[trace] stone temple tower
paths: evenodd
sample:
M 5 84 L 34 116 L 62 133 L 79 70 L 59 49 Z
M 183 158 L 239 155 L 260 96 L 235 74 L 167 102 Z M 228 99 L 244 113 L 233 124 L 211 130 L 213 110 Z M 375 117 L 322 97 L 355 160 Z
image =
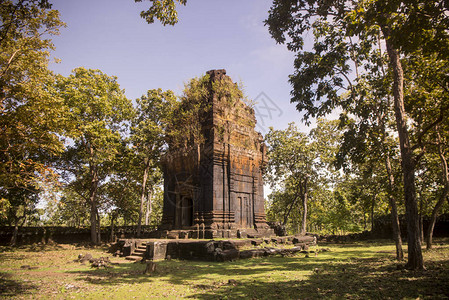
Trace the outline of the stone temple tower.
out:
M 162 160 L 164 176 L 164 199 L 162 224 L 160 230 L 163 236 L 186 238 L 212 238 L 257 237 L 275 235 L 267 224 L 264 211 L 263 181 L 262 174 L 266 159 L 266 148 L 261 134 L 255 131 L 255 114 L 253 109 L 246 105 L 237 94 L 219 92 L 213 86 L 237 87 L 226 73 L 226 69 L 207 71 L 209 95 L 203 100 L 208 107 L 199 118 L 200 130 L 204 138 L 201 143 L 193 142 L 187 135 L 182 146 L 169 145 L 169 149 Z

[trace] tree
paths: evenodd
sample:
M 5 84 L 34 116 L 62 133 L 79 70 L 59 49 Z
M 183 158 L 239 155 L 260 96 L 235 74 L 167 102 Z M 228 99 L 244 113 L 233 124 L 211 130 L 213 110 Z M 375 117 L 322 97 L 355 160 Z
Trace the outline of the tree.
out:
M 141 187 L 139 213 L 137 228 L 137 236 L 140 235 L 142 219 L 144 210 L 145 202 L 147 202 L 147 215 L 145 219 L 148 225 L 149 215 L 151 208 L 151 198 L 154 187 L 161 179 L 161 174 L 158 164 L 166 146 L 165 141 L 166 123 L 168 125 L 171 114 L 176 103 L 176 97 L 172 91 L 168 91 L 164 92 L 160 89 L 156 90 L 150 90 L 135 102 L 137 102 L 136 116 L 132 123 L 131 134 L 130 138 L 135 156 L 135 166 L 141 178 Z
M 328 113 L 338 106 L 344 109 L 354 103 L 357 90 L 353 80 L 354 74 L 357 80 L 366 60 L 379 39 L 383 39 L 388 55 L 389 70 L 388 74 L 393 82 L 392 94 L 401 154 L 408 234 L 408 267 L 412 269 L 423 269 L 423 263 L 419 236 L 417 206 L 414 175 L 416 158 L 410 143 L 409 131 L 404 103 L 404 75 L 400 55 L 423 49 L 423 53 L 432 53 L 436 51 L 435 45 L 448 46 L 448 33 L 444 26 L 448 22 L 447 9 L 441 1 L 429 5 L 426 1 L 416 1 L 406 2 L 393 0 L 385 1 L 365 1 L 361 0 L 352 3 L 333 1 L 310 1 L 306 2 L 288 1 L 275 1 L 266 22 L 273 37 L 277 42 L 286 43 L 289 49 L 297 53 L 295 64 L 296 73 L 289 78 L 293 88 L 292 101 L 297 103 L 298 110 L 306 112 L 305 118 L 320 116 Z M 312 51 L 304 51 L 304 34 L 313 30 L 314 42 Z M 409 47 L 402 37 L 409 33 L 414 35 L 413 47 Z M 341 98 L 343 91 L 347 91 L 351 97 Z M 418 39 L 431 41 L 422 44 L 414 42 Z M 417 30 L 421 24 L 426 30 Z M 410 29 L 414 27 L 415 31 L 411 33 Z M 412 20 L 415 16 L 418 23 Z M 354 69 L 350 68 L 353 63 Z
M 390 89 L 391 81 L 386 73 L 385 58 L 379 41 L 379 49 L 371 49 L 371 53 L 365 63 L 365 67 L 369 72 L 359 76 L 357 82 L 354 86 L 355 93 L 351 96 L 357 99 L 350 105 L 346 106 L 346 112 L 341 115 L 342 126 L 346 126 L 346 130 L 338 157 L 338 163 L 340 167 L 347 167 L 349 161 L 356 164 L 363 164 L 370 161 L 375 164 L 378 161 L 383 161 L 386 173 L 386 181 L 389 185 L 383 187 L 388 196 L 391 212 L 393 232 L 393 236 L 396 246 L 397 259 L 402 261 L 403 257 L 402 244 L 398 212 L 396 201 L 397 192 L 395 181 L 395 175 L 392 166 L 392 161 L 396 154 L 396 148 L 397 142 L 392 136 L 392 123 L 391 94 Z M 348 115 L 355 116 L 349 119 Z
M 447 167 L 446 142 L 449 126 L 447 115 L 449 106 L 449 83 L 447 74 L 449 70 L 447 60 L 441 58 L 436 54 L 432 54 L 426 57 L 421 50 L 408 56 L 404 63 L 406 74 L 406 83 L 405 104 L 414 121 L 412 140 L 413 148 L 421 150 L 419 156 L 424 158 L 429 157 L 425 162 L 439 161 L 439 171 L 437 171 L 440 175 L 437 181 L 442 186 L 441 191 L 437 191 L 439 198 L 432 213 L 431 222 L 426 235 L 427 244 L 427 248 L 431 248 L 432 234 L 435 221 L 449 190 L 445 182 L 447 177 Z M 431 157 L 438 157 L 435 161 Z
M 300 233 L 305 235 L 307 228 L 308 202 L 311 190 L 318 180 L 318 174 L 316 162 L 317 156 L 316 151 L 306 135 L 298 131 L 294 123 L 290 123 L 286 130 L 275 130 L 270 127 L 269 133 L 265 136 L 265 140 L 268 145 L 268 150 L 267 154 L 269 159 L 266 176 L 272 188 L 279 188 L 284 189 L 284 197 L 288 195 L 289 201 L 288 206 L 285 212 L 283 223 L 285 225 L 291 212 L 293 207 L 296 206 L 298 201 L 301 201 L 302 211 L 302 217 Z
M 101 186 L 113 172 L 121 153 L 119 151 L 123 144 L 123 136 L 126 131 L 126 123 L 130 118 L 133 112 L 131 101 L 126 98 L 115 77 L 110 77 L 100 71 L 81 68 L 73 69 L 73 74 L 65 78 L 59 75 L 58 86 L 61 94 L 70 110 L 70 118 L 76 125 L 77 135 L 68 146 L 64 154 L 61 167 L 68 182 L 67 187 L 74 191 L 90 205 L 90 212 L 91 238 L 93 244 L 98 244 L 100 240 L 99 194 Z
M 47 203 L 46 211 L 49 213 L 47 223 L 51 225 L 63 225 L 75 227 L 88 226 L 89 224 L 89 207 L 88 203 L 75 192 L 72 189 L 66 188 L 61 190 L 61 194 L 58 200 L 51 203 Z
M 443 49 L 448 49 L 449 41 L 449 34 L 446 29 L 449 22 L 447 10 L 443 2 L 437 1 L 432 2 L 416 0 L 409 2 L 392 0 L 390 1 L 360 2 L 354 14 L 356 18 L 353 24 L 354 33 L 359 33 L 373 26 L 378 26 L 383 34 L 393 81 L 393 103 L 401 153 L 406 214 L 408 247 L 408 261 L 407 266 L 411 269 L 423 269 L 423 263 L 420 236 L 418 213 L 415 184 L 415 171 L 416 163 L 419 158 L 414 155 L 410 139 L 410 134 L 407 122 L 407 114 L 404 102 L 404 72 L 400 54 L 409 54 L 421 51 L 424 57 L 431 55 Z M 437 119 L 428 126 L 421 128 L 419 135 L 425 135 L 442 121 Z M 411 38 L 411 43 L 404 41 L 402 37 L 407 35 Z M 442 108 L 439 114 L 444 114 L 448 108 Z M 440 48 L 434 48 L 437 44 Z
M 51 181 L 55 181 L 56 177 L 51 168 L 51 157 L 62 152 L 64 148 L 59 135 L 69 134 L 70 127 L 65 117 L 66 111 L 63 101 L 54 91 L 54 76 L 48 67 L 49 50 L 53 50 L 53 45 L 49 37 L 59 34 L 59 28 L 65 25 L 59 19 L 59 13 L 51 8 L 47 1 L 29 0 L 11 1 L 1 0 L 0 5 L 0 116 L 0 203 L 10 210 L 9 216 L 15 218 L 24 214 L 37 202 L 41 184 L 45 185 Z

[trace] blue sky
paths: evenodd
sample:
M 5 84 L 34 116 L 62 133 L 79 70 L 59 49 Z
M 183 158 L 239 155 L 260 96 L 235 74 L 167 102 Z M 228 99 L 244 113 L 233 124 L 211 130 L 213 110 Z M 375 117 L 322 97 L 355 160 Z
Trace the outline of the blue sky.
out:
M 62 19 L 68 26 L 61 30 L 61 35 L 53 39 L 56 49 L 53 56 L 62 60 L 59 64 L 51 64 L 51 69 L 66 76 L 76 67 L 99 69 L 107 74 L 116 76 L 127 97 L 134 100 L 154 88 L 170 89 L 180 95 L 184 84 L 191 78 L 202 75 L 210 69 L 226 69 L 229 76 L 235 81 L 242 81 L 247 95 L 252 99 L 256 99 L 257 130 L 265 134 L 269 125 L 279 129 L 287 127 L 288 122 L 295 121 L 299 126 L 301 118 L 300 114 L 290 102 L 290 86 L 288 82 L 288 75 L 292 74 L 294 56 L 282 45 L 277 45 L 268 32 L 268 28 L 263 25 L 272 2 L 271 0 L 220 1 L 216 0 L 189 0 L 186 7 L 179 8 L 179 23 L 174 26 L 163 26 L 159 23 L 147 24 L 139 15 L 140 11 L 150 6 L 150 2 L 136 3 L 132 0 L 52 0 L 53 8 L 60 11 Z

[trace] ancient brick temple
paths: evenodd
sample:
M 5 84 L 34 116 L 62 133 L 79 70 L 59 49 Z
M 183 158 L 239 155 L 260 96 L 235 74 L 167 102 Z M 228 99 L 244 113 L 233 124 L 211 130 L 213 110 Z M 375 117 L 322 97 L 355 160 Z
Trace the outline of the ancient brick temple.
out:
M 209 96 L 203 100 L 209 106 L 199 122 L 204 139 L 201 143 L 193 142 L 186 137 L 188 147 L 177 147 L 170 145 L 168 153 L 163 157 L 164 187 L 164 201 L 162 225 L 160 229 L 168 236 L 197 238 L 269 236 L 274 234 L 267 224 L 265 220 L 262 172 L 266 159 L 266 148 L 261 134 L 255 131 L 255 117 L 254 110 L 245 104 L 239 96 L 218 92 L 212 88 L 217 81 L 223 84 L 236 88 L 236 84 L 226 74 L 226 70 L 212 70 L 207 72 L 209 80 Z

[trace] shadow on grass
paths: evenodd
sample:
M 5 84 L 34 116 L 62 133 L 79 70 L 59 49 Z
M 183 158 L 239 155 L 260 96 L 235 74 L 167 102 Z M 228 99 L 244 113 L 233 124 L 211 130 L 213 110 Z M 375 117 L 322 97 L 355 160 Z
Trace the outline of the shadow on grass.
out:
M 157 266 L 156 272 L 150 275 L 143 274 L 146 264 L 138 263 L 122 263 L 113 267 L 104 269 L 95 269 L 76 271 L 70 271 L 68 272 L 87 276 L 80 280 L 106 285 L 113 285 L 123 283 L 133 283 L 133 279 L 138 282 L 151 280 L 151 277 L 160 278 L 168 281 L 173 284 L 184 284 L 194 280 L 209 279 L 211 275 L 226 276 L 239 276 L 258 275 L 278 271 L 295 271 L 297 270 L 310 271 L 325 264 L 330 264 L 337 262 L 351 260 L 352 257 L 366 256 L 367 254 L 380 255 L 374 251 L 365 250 L 361 251 L 356 250 L 341 252 L 329 252 L 322 254 L 315 258 L 305 258 L 303 254 L 292 257 L 270 257 L 241 260 L 230 262 L 192 261 L 177 260 L 156 262 Z
M 81 276 L 76 280 L 80 281 L 84 281 L 92 284 L 107 285 L 132 284 L 139 283 L 152 282 L 152 277 L 143 273 L 147 265 L 139 263 L 122 263 L 120 264 L 105 268 L 91 268 L 90 270 L 70 271 L 66 273 L 77 274 Z
M 24 282 L 19 282 L 21 281 L 11 279 L 11 274 L 0 272 L 0 298 L 7 297 L 14 297 L 14 296 L 27 294 L 31 291 L 36 289 L 38 287 L 34 285 Z
M 78 280 L 106 286 L 123 284 L 148 283 L 154 280 L 170 284 L 189 286 L 193 293 L 188 297 L 201 299 L 244 298 L 269 299 L 273 298 L 290 299 L 306 298 L 311 299 L 334 298 L 377 299 L 394 298 L 440 298 L 447 299 L 449 295 L 449 261 L 446 256 L 426 263 L 427 270 L 418 272 L 409 271 L 397 268 L 398 264 L 386 254 L 364 248 L 362 251 L 355 250 L 322 253 L 315 257 L 307 258 L 303 255 L 291 257 L 275 257 L 252 259 L 221 263 L 197 261 L 180 261 L 176 260 L 156 262 L 157 266 L 156 272 L 150 275 L 143 275 L 146 264 L 134 263 L 124 263 L 109 269 L 96 269 L 69 272 L 81 275 Z
M 275 297 L 279 299 L 327 299 L 331 298 L 342 299 L 387 299 L 418 298 L 447 299 L 449 295 L 449 277 L 448 260 L 440 262 L 440 264 L 431 264 L 426 271 L 418 272 L 412 272 L 404 270 L 396 270 L 393 264 L 386 264 L 376 259 L 361 259 L 352 263 L 329 267 L 323 264 L 306 279 L 302 280 L 271 281 L 265 280 L 250 280 L 230 282 L 218 288 L 208 288 L 191 295 L 190 298 L 206 299 L 237 298 L 270 299 Z M 292 267 L 303 268 L 303 263 L 292 264 Z M 310 264 L 305 266 L 310 268 Z

